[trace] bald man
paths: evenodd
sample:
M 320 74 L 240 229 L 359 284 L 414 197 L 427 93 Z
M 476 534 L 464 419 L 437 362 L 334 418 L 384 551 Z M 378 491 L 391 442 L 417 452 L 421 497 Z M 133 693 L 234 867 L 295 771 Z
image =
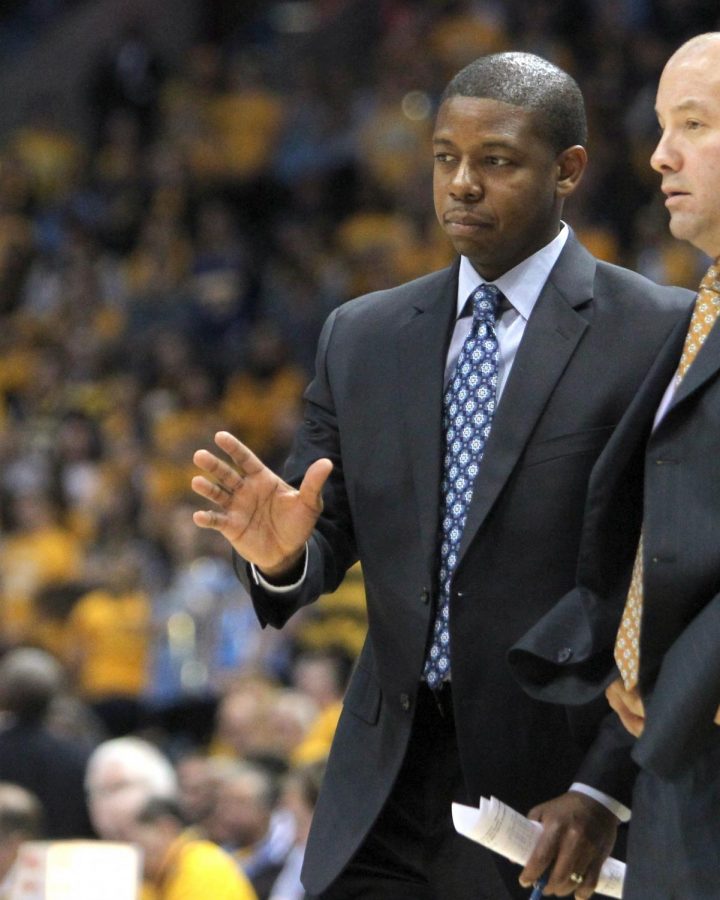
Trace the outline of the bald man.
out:
M 633 794 L 625 900 L 707 900 L 720 897 L 720 548 L 717 529 L 720 509 L 720 240 L 720 33 L 708 33 L 689 40 L 669 59 L 660 80 L 655 107 L 662 134 L 650 162 L 661 178 L 673 236 L 693 244 L 713 261 L 699 288 L 691 320 L 668 344 L 598 462 L 592 474 L 578 588 L 569 594 L 512 649 L 509 659 L 531 695 L 560 702 L 584 702 L 604 690 L 627 731 L 638 738 L 632 754 L 641 767 Z M 634 539 L 621 546 L 616 536 L 629 520 L 636 523 Z M 560 645 L 567 651 L 565 662 L 557 662 Z M 644 466 L 642 497 L 637 472 Z

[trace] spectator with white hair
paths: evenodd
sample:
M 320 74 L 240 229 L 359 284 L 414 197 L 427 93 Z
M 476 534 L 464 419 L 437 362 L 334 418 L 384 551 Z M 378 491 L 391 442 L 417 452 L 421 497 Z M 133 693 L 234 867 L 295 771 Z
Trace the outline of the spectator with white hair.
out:
M 175 772 L 169 760 L 155 745 L 135 736 L 125 736 L 104 741 L 92 753 L 87 766 L 86 785 L 91 820 L 98 837 L 108 840 L 127 840 L 131 824 L 139 812 L 150 799 L 176 800 L 178 790 Z

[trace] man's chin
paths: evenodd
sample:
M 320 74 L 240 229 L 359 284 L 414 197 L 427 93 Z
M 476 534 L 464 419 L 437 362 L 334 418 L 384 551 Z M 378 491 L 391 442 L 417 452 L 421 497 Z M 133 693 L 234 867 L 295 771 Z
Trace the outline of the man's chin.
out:
M 669 229 L 672 236 L 679 240 L 685 240 L 693 243 L 693 239 L 696 235 L 696 223 L 681 214 L 670 215 Z
M 715 234 L 709 229 L 703 231 L 695 220 L 679 218 L 670 222 L 669 229 L 674 238 L 690 243 L 694 247 L 713 259 L 717 259 L 720 254 L 720 234 Z

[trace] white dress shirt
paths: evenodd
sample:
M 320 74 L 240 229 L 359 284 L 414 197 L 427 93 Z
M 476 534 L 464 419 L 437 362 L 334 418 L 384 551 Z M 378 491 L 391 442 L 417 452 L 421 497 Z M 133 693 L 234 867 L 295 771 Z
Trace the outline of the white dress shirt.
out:
M 552 241 L 492 282 L 502 293 L 508 302 L 501 306 L 496 322 L 495 331 L 499 347 L 499 374 L 496 399 L 498 403 L 504 389 L 528 320 L 549 275 L 567 241 L 569 230 L 563 223 L 561 230 Z M 445 379 L 447 384 L 454 369 L 461 349 L 472 323 L 471 310 L 463 316 L 469 297 L 478 286 L 486 282 L 475 270 L 467 257 L 462 256 L 459 269 L 457 299 L 457 319 L 451 339 L 446 362 Z

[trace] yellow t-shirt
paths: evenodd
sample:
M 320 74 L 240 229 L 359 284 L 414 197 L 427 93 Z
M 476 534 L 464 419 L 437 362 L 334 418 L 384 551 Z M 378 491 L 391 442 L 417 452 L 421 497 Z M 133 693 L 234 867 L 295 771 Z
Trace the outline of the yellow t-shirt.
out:
M 140 900 L 257 900 L 257 896 L 250 882 L 227 853 L 211 842 L 190 840 L 181 836 L 171 849 L 169 855 L 171 859 L 161 885 L 151 885 L 145 882 L 142 887 Z
M 87 594 L 78 601 L 70 616 L 66 635 L 67 644 L 78 657 L 78 687 L 84 697 L 93 700 L 114 695 L 137 696 L 146 686 L 150 640 L 151 613 L 148 598 L 143 592 L 138 591 L 115 597 L 104 590 L 98 589 Z
M 0 636 L 10 644 L 23 642 L 32 635 L 33 619 L 32 600 L 42 588 L 52 583 L 64 584 L 70 582 L 81 574 L 83 554 L 82 543 L 75 534 L 60 526 L 48 525 L 34 530 L 10 535 L 0 546 L 0 570 L 2 574 L 2 595 L 0 599 Z

